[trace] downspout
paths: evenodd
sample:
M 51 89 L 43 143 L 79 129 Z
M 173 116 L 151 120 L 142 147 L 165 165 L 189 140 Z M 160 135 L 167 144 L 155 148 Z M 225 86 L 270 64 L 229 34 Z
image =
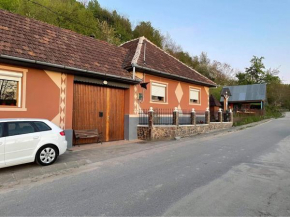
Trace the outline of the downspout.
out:
M 135 80 L 135 68 L 134 64 L 132 64 L 133 68 L 133 80 Z

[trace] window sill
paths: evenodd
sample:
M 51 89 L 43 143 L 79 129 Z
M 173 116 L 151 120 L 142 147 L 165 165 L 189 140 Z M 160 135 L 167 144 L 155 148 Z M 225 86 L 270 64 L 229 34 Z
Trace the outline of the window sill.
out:
M 168 102 L 154 101 L 150 101 L 150 103 L 157 104 L 168 104 Z
M 3 108 L 5 107 L 0 107 L 0 111 L 27 111 L 27 108 L 17 108 L 13 107 L 15 108 L 9 108 L 7 107 Z

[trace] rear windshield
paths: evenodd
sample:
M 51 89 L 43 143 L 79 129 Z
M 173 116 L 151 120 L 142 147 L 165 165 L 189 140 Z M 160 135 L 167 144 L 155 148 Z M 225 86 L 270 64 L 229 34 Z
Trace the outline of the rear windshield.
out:
M 52 129 L 47 125 L 47 124 L 43 122 L 35 121 L 34 123 L 40 132 L 41 131 L 48 131 Z

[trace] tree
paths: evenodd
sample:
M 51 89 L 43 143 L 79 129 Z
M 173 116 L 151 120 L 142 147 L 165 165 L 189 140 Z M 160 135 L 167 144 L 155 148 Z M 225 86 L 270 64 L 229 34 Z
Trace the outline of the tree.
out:
M 144 36 L 149 40 L 159 47 L 162 48 L 163 40 L 164 37 L 162 35 L 159 30 L 155 29 L 151 24 L 151 22 L 146 22 L 142 21 L 136 26 L 133 32 L 134 39 L 139 37 Z
M 248 69 L 247 67 L 244 73 L 240 72 L 236 74 L 236 78 L 238 79 L 238 84 L 243 85 L 252 84 L 269 83 L 267 84 L 274 83 L 281 83 L 281 81 L 278 75 L 280 70 L 276 69 L 272 70 L 272 69 L 265 70 L 265 67 L 262 61 L 264 57 L 259 58 L 255 56 L 253 56 L 253 57 L 250 62 L 251 62 L 251 65 Z
M 239 72 L 236 76 L 238 79 L 239 84 L 249 84 L 264 83 L 264 79 L 265 73 L 264 71 L 265 67 L 262 61 L 264 58 L 265 57 L 261 57 L 259 58 L 255 56 L 253 56 L 253 57 L 250 62 L 251 62 L 251 66 L 248 68 L 246 68 L 245 73 Z

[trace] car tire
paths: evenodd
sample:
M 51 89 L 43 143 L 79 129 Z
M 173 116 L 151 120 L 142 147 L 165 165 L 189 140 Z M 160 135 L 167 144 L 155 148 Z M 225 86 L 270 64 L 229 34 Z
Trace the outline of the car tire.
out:
M 38 151 L 36 155 L 36 163 L 42 166 L 47 166 L 53 164 L 56 160 L 58 156 L 58 151 L 56 147 L 52 145 L 46 145 L 42 147 L 38 150 Z

